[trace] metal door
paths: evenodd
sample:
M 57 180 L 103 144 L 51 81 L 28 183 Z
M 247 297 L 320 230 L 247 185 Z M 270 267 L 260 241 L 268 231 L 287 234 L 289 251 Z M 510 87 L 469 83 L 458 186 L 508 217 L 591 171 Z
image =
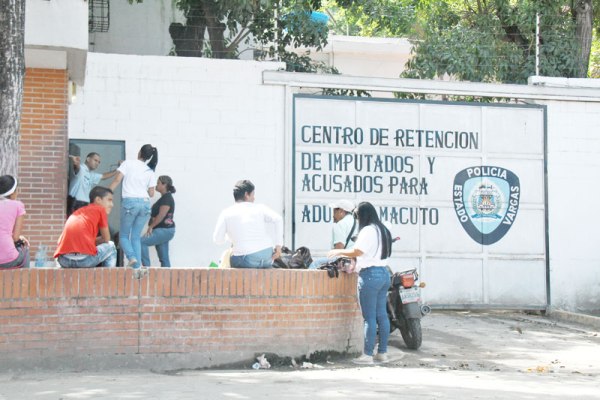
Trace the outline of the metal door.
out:
M 79 155 L 83 164 L 87 155 L 92 152 L 98 153 L 101 158 L 101 164 L 95 172 L 102 173 L 108 172 L 114 170 L 119 167 L 119 162 L 125 159 L 125 141 L 71 139 L 69 142 L 69 153 L 77 153 L 72 155 Z M 119 186 L 114 193 L 114 206 L 112 211 L 109 216 L 109 228 L 112 235 L 120 230 L 120 216 L 121 186 Z M 100 181 L 99 185 L 107 187 L 113 179 L 109 179 Z

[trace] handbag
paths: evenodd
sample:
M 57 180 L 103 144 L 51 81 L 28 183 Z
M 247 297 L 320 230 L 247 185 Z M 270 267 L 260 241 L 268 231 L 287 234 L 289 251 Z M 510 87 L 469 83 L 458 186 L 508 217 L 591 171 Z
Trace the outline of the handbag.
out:
M 310 250 L 306 247 L 302 246 L 295 251 L 291 258 L 289 262 L 289 268 L 294 269 L 308 269 L 313 260 L 312 259 Z
M 273 268 L 289 269 L 290 267 L 289 263 L 292 257 L 292 251 L 288 248 L 284 246 L 283 246 L 281 250 L 281 256 L 273 260 Z
M 331 278 L 338 277 L 340 271 L 347 273 L 351 273 L 355 272 L 355 267 L 356 263 L 355 259 L 347 257 L 340 257 L 323 265 L 318 268 L 322 270 L 327 270 L 328 276 Z

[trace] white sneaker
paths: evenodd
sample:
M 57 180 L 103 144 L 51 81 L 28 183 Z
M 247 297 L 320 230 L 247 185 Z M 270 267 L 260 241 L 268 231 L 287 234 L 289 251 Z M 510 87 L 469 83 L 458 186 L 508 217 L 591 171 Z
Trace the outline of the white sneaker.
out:
M 361 356 L 352 360 L 352 361 L 354 364 L 363 365 L 372 365 L 374 364 L 373 360 L 373 356 L 365 355 L 367 354 L 362 354 Z
M 373 356 L 373 361 L 376 362 L 381 363 L 385 363 L 389 362 L 389 358 L 387 354 L 388 353 L 377 353 L 377 354 Z

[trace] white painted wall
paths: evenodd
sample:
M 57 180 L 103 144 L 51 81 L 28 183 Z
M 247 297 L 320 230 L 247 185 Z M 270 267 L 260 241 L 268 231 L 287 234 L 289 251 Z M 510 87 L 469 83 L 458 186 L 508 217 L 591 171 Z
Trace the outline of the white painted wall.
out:
M 327 82 L 340 82 L 336 87 L 344 87 L 343 77 L 266 72 L 272 85 L 263 85 L 263 71 L 277 70 L 282 64 L 193 58 L 109 55 L 89 53 L 86 86 L 78 90 L 76 103 L 70 106 L 69 133 L 70 138 L 127 140 L 127 158 L 133 158 L 142 144 L 151 143 L 158 147 L 160 155 L 157 173 L 171 175 L 178 190 L 175 196 L 177 233 L 172 246 L 172 262 L 179 266 L 205 266 L 212 260 L 217 260 L 223 248 L 212 244 L 211 234 L 220 209 L 232 203 L 231 189 L 236 179 L 249 178 L 257 184 L 257 198 L 283 214 L 285 207 L 285 191 L 291 183 L 283 179 L 290 166 L 284 157 L 285 135 L 291 132 L 291 100 L 285 94 L 292 94 L 296 87 L 328 87 Z M 600 213 L 595 212 L 595 200 L 600 197 L 600 187 L 597 182 L 600 175 L 600 139 L 596 133 L 600 122 L 600 97 L 596 88 L 590 92 L 582 79 L 575 88 L 571 83 L 556 89 L 521 85 L 501 85 L 446 82 L 352 78 L 352 87 L 400 90 L 412 82 L 411 90 L 429 93 L 455 93 L 530 98 L 546 98 L 535 103 L 548 106 L 548 212 L 551 301 L 554 307 L 570 310 L 600 310 L 600 272 L 596 230 L 600 224 Z M 525 280 L 518 270 L 506 270 L 520 290 L 526 290 Z M 285 78 L 278 83 L 272 77 L 279 74 Z M 560 96 L 571 101 L 556 100 Z M 481 278 L 473 275 L 474 283 Z
M 596 210 L 596 201 L 600 196 L 600 138 L 598 130 L 600 126 L 600 102 L 571 102 L 549 101 L 543 103 L 548 105 L 548 194 L 551 285 L 551 295 L 553 306 L 573 311 L 590 310 L 600 310 L 600 261 L 599 240 L 600 214 Z
M 388 264 L 394 272 L 418 267 L 420 276 L 428 285 L 422 296 L 433 306 L 463 305 L 546 308 L 544 188 L 544 106 L 475 103 L 420 102 L 371 98 L 365 99 L 298 95 L 294 99 L 295 193 L 292 205 L 295 218 L 295 244 L 309 247 L 314 254 L 324 255 L 331 246 L 331 221 L 324 221 L 323 215 L 329 214 L 327 205 L 343 197 L 353 202 L 369 201 L 379 211 L 382 221 L 388 222 L 392 235 L 401 237 Z M 470 133 L 473 139 L 460 148 L 454 147 L 456 142 L 435 144 L 435 131 Z M 494 211 L 473 205 L 472 198 L 481 196 L 480 184 L 492 190 Z M 354 130 L 354 135 L 326 135 L 325 128 L 344 127 L 344 133 Z M 408 210 L 427 209 L 411 222 Z M 487 166 L 476 173 L 472 167 Z M 416 130 L 424 130 L 421 141 Z M 335 156 L 341 157 L 342 162 L 335 162 Z M 522 278 L 515 281 L 513 273 Z
M 156 174 L 171 176 L 177 189 L 175 219 L 177 232 L 171 247 L 171 263 L 183 267 L 207 266 L 211 260 L 217 261 L 225 247 L 212 244 L 212 232 L 220 210 L 233 203 L 232 188 L 238 179 L 251 179 L 256 185 L 256 201 L 266 204 L 283 214 L 284 206 L 283 164 L 284 140 L 284 87 L 262 85 L 262 71 L 282 68 L 283 64 L 195 58 L 114 55 L 89 53 L 86 86 L 78 89 L 77 100 L 69 108 L 69 137 L 83 139 L 125 140 L 127 159 L 135 158 L 140 147 L 149 142 L 159 149 L 159 161 Z
M 25 14 L 25 61 L 28 68 L 68 69 L 69 78 L 79 84 L 84 84 L 84 78 L 88 44 L 88 2 L 84 0 L 27 0 Z
M 25 32 L 25 42 L 26 46 L 34 46 L 68 48 L 87 50 L 88 44 L 88 2 L 84 0 L 27 0 L 26 5 Z
M 519 85 L 401 79 L 390 79 L 366 77 L 331 76 L 311 74 L 296 74 L 281 72 L 265 72 L 264 81 L 269 84 L 288 86 L 289 94 L 297 88 L 339 88 L 433 94 L 456 94 L 468 96 L 504 97 L 548 106 L 547 141 L 548 216 L 550 279 L 550 301 L 552 307 L 573 311 L 600 311 L 600 272 L 596 230 L 600 223 L 600 214 L 595 212 L 594 202 L 600 195 L 600 189 L 597 183 L 600 172 L 600 138 L 597 133 L 600 122 L 600 93 L 598 80 L 536 77 L 531 77 L 528 85 Z M 515 281 L 515 290 L 527 290 L 528 280 L 518 270 L 506 271 Z M 473 284 L 479 284 L 480 277 L 473 275 Z M 290 134 L 293 126 L 290 122 L 286 126 Z M 452 292 L 452 286 L 447 284 L 447 291 Z
M 311 51 L 310 56 L 313 60 L 322 62 L 339 70 L 340 73 L 348 75 L 393 78 L 397 78 L 405 68 L 405 64 L 411 57 L 410 53 L 412 46 L 408 40 L 403 38 L 386 38 L 346 36 L 329 34 L 328 43 L 321 52 Z M 299 54 L 304 54 L 308 49 L 300 47 L 292 50 Z
M 141 3 L 129 4 L 128 0 L 110 0 L 110 24 L 108 32 L 95 32 L 90 34 L 90 51 L 108 53 L 144 55 L 168 55 L 174 45 L 168 31 L 171 22 L 185 22 L 183 15 L 175 6 L 173 0 L 147 0 Z

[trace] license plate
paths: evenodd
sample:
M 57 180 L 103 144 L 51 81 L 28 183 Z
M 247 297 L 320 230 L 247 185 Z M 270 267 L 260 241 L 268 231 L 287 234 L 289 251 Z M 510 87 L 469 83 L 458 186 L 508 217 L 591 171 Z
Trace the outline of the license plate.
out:
M 412 287 L 414 288 L 406 289 L 401 289 L 400 292 L 400 296 L 403 304 L 411 303 L 414 302 L 418 302 L 420 299 L 420 291 L 418 287 Z

